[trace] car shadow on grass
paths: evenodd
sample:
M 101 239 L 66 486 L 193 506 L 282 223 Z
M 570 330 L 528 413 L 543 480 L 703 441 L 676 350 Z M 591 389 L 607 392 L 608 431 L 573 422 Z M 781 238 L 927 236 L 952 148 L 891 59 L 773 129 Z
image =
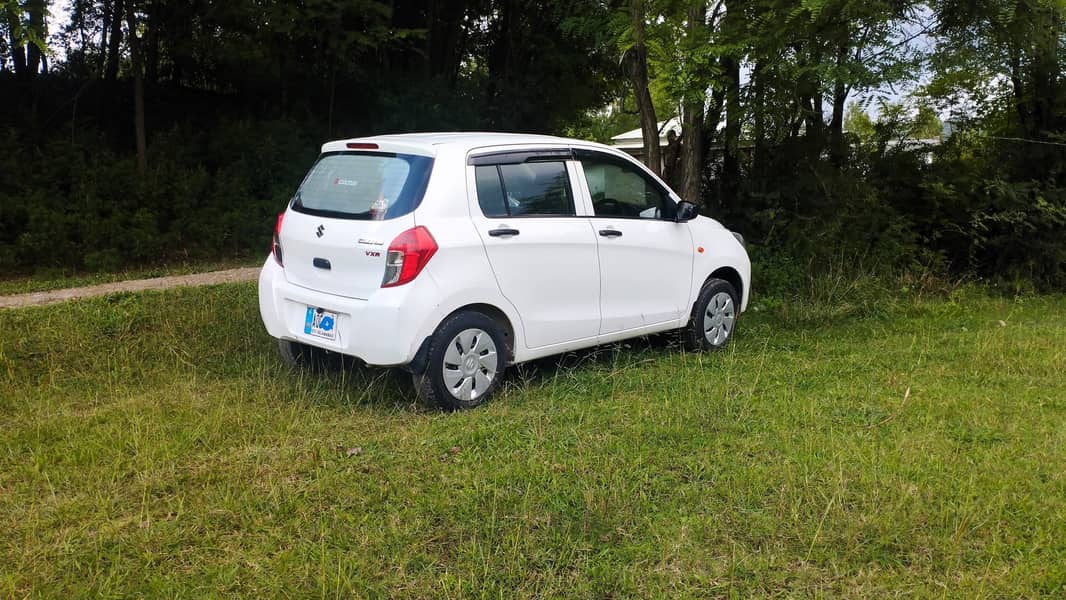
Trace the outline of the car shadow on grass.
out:
M 304 370 L 304 381 L 315 389 L 325 403 L 354 407 L 358 406 L 390 412 L 438 413 L 439 407 L 428 405 L 418 399 L 410 372 L 402 368 L 390 368 L 370 366 L 355 358 L 335 354 L 326 362 Z M 502 385 L 489 403 L 500 401 L 514 393 L 544 385 L 559 377 L 583 373 L 602 373 L 649 360 L 656 360 L 684 352 L 679 335 L 675 332 L 666 332 L 583 349 L 534 360 L 511 366 L 504 375 Z

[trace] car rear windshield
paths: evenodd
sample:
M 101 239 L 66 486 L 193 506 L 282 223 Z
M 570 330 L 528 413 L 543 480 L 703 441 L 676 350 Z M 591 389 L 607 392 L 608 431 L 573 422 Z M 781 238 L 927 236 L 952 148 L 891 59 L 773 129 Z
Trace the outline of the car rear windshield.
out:
M 433 160 L 429 157 L 405 154 L 358 152 L 341 152 L 322 155 L 305 178 L 294 198 L 292 206 L 297 211 L 319 216 L 363 220 L 379 220 L 403 216 L 413 211 L 420 203 L 425 192 Z

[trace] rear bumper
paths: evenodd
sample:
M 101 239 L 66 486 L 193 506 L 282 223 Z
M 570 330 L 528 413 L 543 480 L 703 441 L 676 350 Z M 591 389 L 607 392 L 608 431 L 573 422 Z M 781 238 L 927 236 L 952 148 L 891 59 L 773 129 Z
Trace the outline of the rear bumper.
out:
M 430 278 L 422 278 L 405 286 L 377 290 L 369 300 L 353 299 L 315 291 L 289 283 L 283 269 L 269 256 L 261 271 L 259 281 L 259 301 L 261 317 L 269 334 L 276 338 L 299 342 L 356 357 L 369 364 L 387 366 L 403 365 L 412 361 L 422 341 L 418 329 L 433 308 L 411 300 L 419 298 L 437 298 L 435 291 L 415 288 L 436 287 Z M 331 340 L 306 334 L 303 327 L 308 306 L 337 312 L 337 339 Z

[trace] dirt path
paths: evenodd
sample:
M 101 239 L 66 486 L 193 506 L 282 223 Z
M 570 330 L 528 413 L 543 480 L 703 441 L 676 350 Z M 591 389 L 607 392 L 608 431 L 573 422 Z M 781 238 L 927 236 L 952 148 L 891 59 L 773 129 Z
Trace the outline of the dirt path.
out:
M 116 282 L 89 286 L 12 295 L 0 296 L 0 308 L 11 308 L 28 306 L 53 304 L 73 299 L 100 296 L 118 292 L 131 292 L 193 286 L 200 286 L 254 280 L 258 277 L 260 267 L 249 267 L 203 273 Z

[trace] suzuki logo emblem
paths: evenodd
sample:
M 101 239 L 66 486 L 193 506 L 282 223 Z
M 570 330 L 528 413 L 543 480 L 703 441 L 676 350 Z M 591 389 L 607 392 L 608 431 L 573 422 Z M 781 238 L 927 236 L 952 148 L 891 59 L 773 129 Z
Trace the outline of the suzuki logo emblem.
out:
M 325 226 L 320 224 L 316 230 L 316 233 L 317 237 L 321 238 L 324 234 L 325 228 L 323 227 Z

